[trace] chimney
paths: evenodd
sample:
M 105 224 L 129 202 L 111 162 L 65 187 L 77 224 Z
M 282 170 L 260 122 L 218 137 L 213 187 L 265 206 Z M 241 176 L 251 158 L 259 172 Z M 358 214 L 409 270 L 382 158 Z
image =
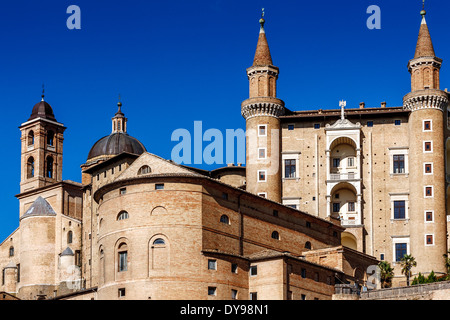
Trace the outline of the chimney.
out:
M 386 102 L 382 102 L 381 104 L 381 108 L 386 108 Z
M 359 105 L 360 109 L 364 109 L 365 107 L 365 102 L 361 102 Z

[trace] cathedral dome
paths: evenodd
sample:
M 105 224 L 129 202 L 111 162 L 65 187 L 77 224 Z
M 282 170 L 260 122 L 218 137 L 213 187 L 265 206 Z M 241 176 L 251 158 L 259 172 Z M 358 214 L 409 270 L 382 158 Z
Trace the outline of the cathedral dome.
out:
M 49 120 L 56 121 L 52 108 L 42 97 L 42 101 L 41 101 L 34 106 L 32 110 L 32 113 L 28 121 L 32 120 L 36 118 L 44 118 Z
M 147 151 L 141 142 L 135 138 L 127 134 L 127 120 L 121 110 L 122 104 L 120 101 L 118 104 L 118 110 L 112 120 L 112 125 L 113 129 L 111 134 L 98 140 L 93 146 L 89 152 L 87 160 L 100 159 L 107 159 L 124 152 L 139 155 Z
M 88 160 L 100 157 L 108 158 L 119 154 L 123 152 L 126 152 L 139 155 L 145 152 L 146 150 L 142 143 L 140 141 L 124 132 L 114 132 L 108 136 L 102 138 L 95 143 L 91 149 L 88 155 Z

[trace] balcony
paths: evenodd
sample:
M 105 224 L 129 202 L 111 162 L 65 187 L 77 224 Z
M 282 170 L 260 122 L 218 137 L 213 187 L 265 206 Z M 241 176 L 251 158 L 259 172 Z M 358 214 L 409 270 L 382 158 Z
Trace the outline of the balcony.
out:
M 354 180 L 358 179 L 357 177 L 357 173 L 330 173 L 330 181 L 341 181 Z

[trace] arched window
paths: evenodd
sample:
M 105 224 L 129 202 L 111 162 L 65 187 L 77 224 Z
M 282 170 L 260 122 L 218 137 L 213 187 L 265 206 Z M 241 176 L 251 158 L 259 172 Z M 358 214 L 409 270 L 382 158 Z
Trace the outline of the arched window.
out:
M 46 160 L 46 176 L 49 178 L 53 178 L 53 158 L 50 156 L 48 156 Z
M 280 239 L 279 234 L 277 231 L 273 231 L 271 236 L 272 238 L 273 239 L 278 240 Z
M 118 214 L 117 219 L 118 220 L 124 220 L 129 218 L 129 216 L 128 212 L 124 211 L 122 211 Z
M 28 134 L 28 146 L 34 145 L 34 133 L 31 129 Z
M 54 132 L 50 130 L 50 131 L 47 132 L 47 145 L 49 146 L 53 146 L 54 144 L 54 136 L 55 136 Z
M 125 243 L 121 243 L 118 248 L 118 270 L 119 272 L 123 272 L 128 270 L 128 251 L 127 244 Z
M 14 256 L 14 248 L 12 245 L 9 249 L 9 256 L 12 257 Z
M 305 243 L 305 249 L 311 250 L 312 247 L 310 242 L 309 241 Z
M 69 231 L 67 234 L 67 243 L 70 244 L 72 243 L 73 239 L 73 235 L 72 231 Z
M 220 222 L 226 224 L 230 224 L 229 217 L 226 215 L 222 215 L 220 218 Z
M 155 240 L 154 239 L 153 245 L 165 245 L 165 243 L 164 239 L 160 238 L 159 238 Z
M 138 171 L 138 175 L 148 174 L 151 173 L 151 168 L 149 166 L 145 165 L 141 167 Z
M 34 177 L 34 163 L 35 165 L 34 159 L 33 157 L 29 157 L 27 163 L 27 178 L 31 178 Z

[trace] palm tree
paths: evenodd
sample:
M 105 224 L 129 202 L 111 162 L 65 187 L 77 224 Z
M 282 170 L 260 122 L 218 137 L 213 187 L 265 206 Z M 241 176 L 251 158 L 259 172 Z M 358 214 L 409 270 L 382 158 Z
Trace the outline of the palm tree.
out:
M 415 258 L 410 255 L 404 255 L 400 262 L 402 266 L 402 270 L 401 271 L 406 277 L 407 282 L 407 286 L 411 285 L 410 284 L 411 269 L 417 266 L 417 261 L 416 263 Z
M 392 279 L 394 276 L 394 270 L 391 266 L 387 261 L 381 261 L 378 266 L 380 270 L 381 289 L 382 288 L 390 288 L 392 284 Z

